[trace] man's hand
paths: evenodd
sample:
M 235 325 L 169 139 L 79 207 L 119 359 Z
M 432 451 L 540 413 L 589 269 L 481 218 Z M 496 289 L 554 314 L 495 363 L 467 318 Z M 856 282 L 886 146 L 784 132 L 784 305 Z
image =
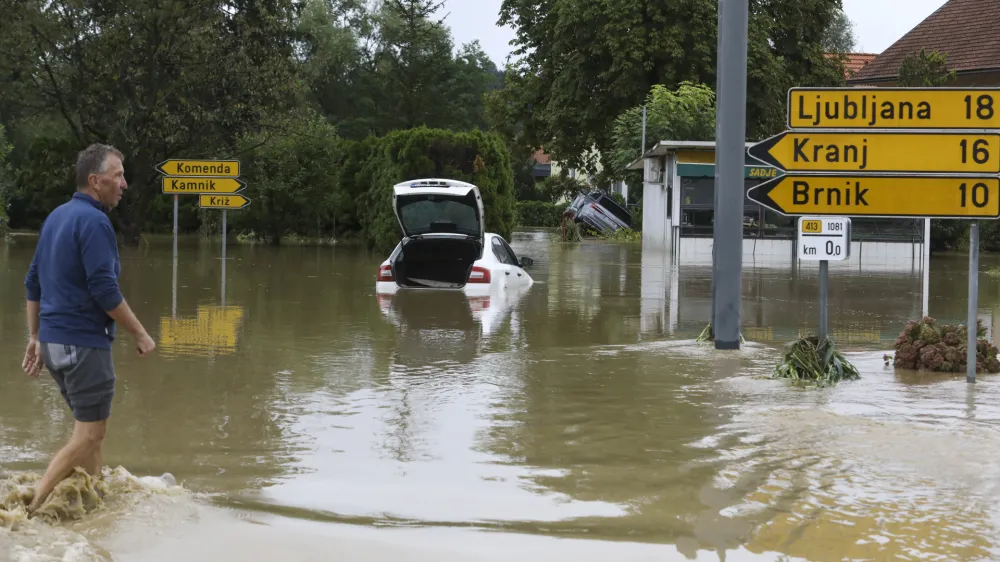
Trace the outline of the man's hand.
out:
M 41 352 L 40 342 L 36 338 L 31 338 L 28 343 L 22 365 L 23 370 L 30 376 L 35 377 L 39 376 L 43 362 Z
M 153 339 L 146 332 L 142 332 L 137 338 L 137 351 L 139 356 L 143 357 L 149 355 L 155 349 L 156 345 Z

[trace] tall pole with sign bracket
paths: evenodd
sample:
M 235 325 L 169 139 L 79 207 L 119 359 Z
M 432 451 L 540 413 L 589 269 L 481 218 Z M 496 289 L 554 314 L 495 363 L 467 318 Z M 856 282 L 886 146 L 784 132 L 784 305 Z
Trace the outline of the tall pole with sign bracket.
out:
M 164 175 L 161 180 L 162 193 L 174 195 L 174 223 L 173 227 L 174 277 L 173 315 L 176 316 L 176 281 L 178 224 L 178 200 L 180 195 L 199 195 L 199 208 L 222 209 L 222 275 L 221 298 L 224 307 L 226 295 L 227 210 L 245 208 L 251 201 L 244 196 L 236 194 L 245 190 L 247 184 L 240 179 L 240 162 L 236 160 L 201 160 L 169 159 L 158 164 L 155 169 Z
M 799 245 L 808 221 L 831 220 L 823 217 L 865 217 L 972 220 L 970 235 L 967 360 L 967 383 L 975 383 L 976 371 L 977 316 L 979 260 L 979 221 L 1000 219 L 1000 88 L 958 88 L 854 87 L 848 88 L 791 88 L 788 94 L 788 129 L 747 149 L 750 156 L 786 173 L 749 190 L 748 198 L 782 215 L 800 217 Z M 924 245 L 930 244 L 925 232 Z
M 715 195 L 715 219 L 713 232 L 712 331 L 716 350 L 736 350 L 740 348 L 742 255 L 743 229 L 742 225 L 744 185 L 748 30 L 749 7 L 748 0 L 718 0 L 718 13 L 717 132 Z

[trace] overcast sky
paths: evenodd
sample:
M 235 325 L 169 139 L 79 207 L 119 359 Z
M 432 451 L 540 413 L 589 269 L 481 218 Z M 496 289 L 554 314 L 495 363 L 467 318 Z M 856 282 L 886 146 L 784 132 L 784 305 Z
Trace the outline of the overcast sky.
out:
M 854 23 L 857 42 L 856 49 L 861 52 L 880 53 L 945 3 L 945 0 L 842 0 L 845 10 Z M 446 0 L 441 13 L 447 15 L 446 23 L 450 25 L 457 46 L 479 38 L 484 50 L 502 68 L 511 49 L 508 43 L 515 37 L 511 28 L 500 28 L 496 25 L 501 0 Z

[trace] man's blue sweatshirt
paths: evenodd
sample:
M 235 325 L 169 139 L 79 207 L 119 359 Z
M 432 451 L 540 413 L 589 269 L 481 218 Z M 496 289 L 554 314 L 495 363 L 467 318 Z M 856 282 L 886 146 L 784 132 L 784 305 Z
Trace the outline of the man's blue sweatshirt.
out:
M 40 323 L 38 340 L 43 342 L 109 349 L 115 335 L 115 323 L 107 313 L 117 307 L 124 300 L 119 288 L 120 264 L 116 236 L 111 223 L 99 202 L 85 193 L 75 192 L 71 200 L 56 208 L 46 219 L 41 231 L 34 257 L 25 279 L 27 300 L 40 302 Z

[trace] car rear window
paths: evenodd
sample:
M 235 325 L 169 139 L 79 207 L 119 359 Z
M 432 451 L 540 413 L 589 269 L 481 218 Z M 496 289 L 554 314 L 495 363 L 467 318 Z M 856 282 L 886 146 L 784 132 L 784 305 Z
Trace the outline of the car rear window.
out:
M 630 224 L 631 218 L 629 214 L 612 198 L 607 196 L 602 196 L 598 201 L 598 203 L 618 218 L 622 222 L 627 225 Z
M 415 201 L 407 202 L 401 199 L 400 206 L 401 219 L 409 234 L 444 233 L 454 233 L 472 235 L 478 235 L 479 231 L 476 210 L 468 204 L 454 199 L 445 198 L 437 199 L 422 198 Z

